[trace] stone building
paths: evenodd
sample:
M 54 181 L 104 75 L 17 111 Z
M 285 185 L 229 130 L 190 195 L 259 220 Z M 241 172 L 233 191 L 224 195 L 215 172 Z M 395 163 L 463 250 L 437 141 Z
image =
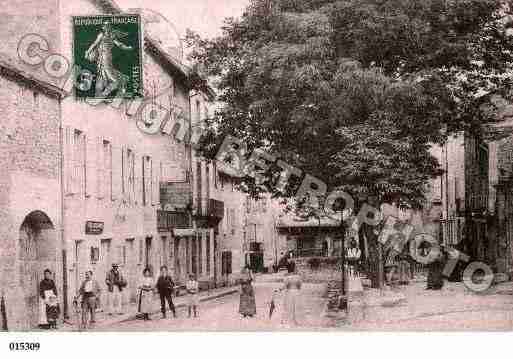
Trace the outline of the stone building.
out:
M 61 152 L 60 143 L 60 102 L 64 93 L 45 80 L 25 72 L 15 61 L 4 55 L 0 55 L 0 106 L 3 118 L 0 125 L 0 241 L 0 292 L 5 302 L 8 329 L 30 328 L 37 324 L 38 312 L 38 285 L 43 276 L 44 269 L 50 269 L 54 274 L 59 291 L 63 291 L 62 270 L 63 241 L 62 232 Z
M 490 190 L 489 171 L 489 145 L 472 134 L 465 133 L 448 139 L 447 143 L 442 147 L 433 148 L 434 154 L 438 159 L 444 172 L 438 179 L 433 180 L 428 197 L 430 202 L 431 219 L 436 221 L 435 216 L 439 217 L 439 235 L 443 244 L 457 247 L 473 259 L 489 262 L 492 260 L 491 249 L 492 244 L 488 231 L 490 226 L 489 195 Z
M 498 273 L 503 273 L 511 276 L 513 271 L 513 166 L 513 137 L 509 137 L 496 142 L 497 166 L 496 201 L 496 248 L 496 268 Z
M 53 66 L 55 57 L 73 60 L 72 16 L 121 13 L 115 2 L 90 0 L 36 2 L 13 0 L 3 9 L 9 22 L 0 25 L 1 51 L 7 53 L 0 63 L 1 73 L 0 102 L 7 119 L 0 127 L 2 150 L 0 162 L 4 170 L 0 179 L 0 210 L 2 214 L 2 237 L 11 239 L 2 243 L 1 281 L 8 312 L 9 329 L 27 329 L 36 325 L 38 302 L 37 286 L 45 267 L 54 271 L 64 316 L 69 314 L 71 304 L 86 270 L 92 270 L 103 288 L 106 271 L 116 262 L 129 281 L 124 299 L 125 303 L 135 299 L 137 287 L 143 268 L 150 267 L 154 272 L 164 263 L 179 274 L 188 272 L 175 266 L 187 262 L 178 258 L 186 252 L 185 242 L 175 241 L 174 233 L 159 231 L 158 219 L 161 208 L 161 182 L 174 181 L 190 171 L 190 151 L 183 140 L 176 139 L 164 125 L 171 120 L 188 125 L 190 117 L 190 72 L 180 61 L 163 51 L 156 40 L 145 35 L 143 57 L 144 101 L 136 102 L 101 101 L 93 104 L 75 98 L 72 94 L 73 77 Z M 142 111 L 159 113 L 159 109 L 167 109 L 171 116 L 165 119 L 152 117 L 155 123 L 162 119 L 162 131 L 152 134 L 142 131 L 136 115 Z M 38 42 L 27 48 L 27 55 L 35 62 L 31 65 L 20 61 L 18 44 L 28 33 L 35 33 Z
M 281 213 L 281 209 L 277 201 L 273 199 L 267 194 L 262 194 L 260 199 L 254 199 L 247 196 L 245 204 L 245 212 L 243 244 L 245 263 L 250 265 L 256 272 L 267 271 L 272 271 L 273 266 L 277 264 L 280 258 L 280 254 L 285 251 L 284 245 L 280 246 L 277 224 L 278 217 Z

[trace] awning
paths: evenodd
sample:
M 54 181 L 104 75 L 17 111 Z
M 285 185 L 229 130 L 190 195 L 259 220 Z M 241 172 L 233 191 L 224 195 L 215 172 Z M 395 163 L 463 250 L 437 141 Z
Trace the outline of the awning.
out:
M 297 218 L 287 217 L 282 217 L 276 222 L 276 227 L 281 228 L 290 228 L 313 227 L 340 227 L 340 221 L 332 218 L 326 217 L 320 219 L 314 218 L 310 218 L 307 220 L 302 220 Z
M 194 228 L 186 228 L 184 229 L 173 229 L 173 232 L 174 236 L 181 236 L 179 237 L 188 236 L 195 236 L 196 234 L 196 232 Z

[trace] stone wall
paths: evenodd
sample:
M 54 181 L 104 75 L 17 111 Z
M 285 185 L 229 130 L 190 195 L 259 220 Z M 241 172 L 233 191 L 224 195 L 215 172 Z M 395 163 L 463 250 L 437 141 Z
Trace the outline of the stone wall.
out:
M 60 295 L 62 288 L 60 239 L 60 188 L 59 105 L 59 101 L 10 78 L 0 75 L 0 106 L 3 118 L 0 124 L 0 255 L 0 287 L 5 297 L 9 330 L 27 328 L 35 318 L 26 318 L 27 312 L 33 311 L 35 297 L 37 302 L 37 282 L 42 276 L 43 267 L 49 266 L 55 273 Z M 54 259 L 50 262 L 42 260 L 36 263 L 35 273 L 28 273 L 33 278 L 28 278 L 24 272 L 26 266 L 22 260 L 26 254 L 20 252 L 20 228 L 27 215 L 35 211 L 41 211 L 48 217 L 54 229 L 47 250 L 54 253 L 46 257 Z M 21 286 L 19 283 L 28 281 L 29 285 Z

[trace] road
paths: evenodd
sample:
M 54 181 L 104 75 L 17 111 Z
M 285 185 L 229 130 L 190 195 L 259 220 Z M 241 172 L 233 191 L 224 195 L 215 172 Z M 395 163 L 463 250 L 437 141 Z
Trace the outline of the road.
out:
M 115 324 L 108 327 L 103 327 L 98 331 L 223 331 L 256 331 L 292 329 L 307 330 L 329 328 L 331 322 L 323 317 L 323 313 L 325 306 L 325 300 L 322 296 L 324 289 L 324 285 L 314 284 L 305 284 L 302 289 L 303 297 L 300 316 L 301 320 L 299 328 L 285 328 L 281 323 L 279 305 L 271 319 L 269 319 L 269 303 L 273 289 L 281 287 L 281 283 L 255 283 L 255 293 L 257 308 L 257 315 L 252 318 L 244 318 L 238 313 L 239 301 L 239 294 L 234 294 L 206 302 L 201 303 L 199 318 L 187 318 L 186 308 L 180 308 L 177 313 L 178 318 L 161 319 L 161 314 L 154 314 L 151 321 L 134 320 Z
M 486 294 L 478 294 L 467 291 L 461 283 L 447 283 L 441 291 L 431 291 L 425 290 L 425 283 L 415 283 L 400 289 L 407 299 L 404 303 L 395 307 L 387 308 L 376 306 L 367 308 L 365 320 L 350 327 L 354 330 L 379 330 L 392 331 L 396 330 L 409 331 L 465 331 L 469 330 L 480 331 L 513 331 L 513 295 L 511 295 L 511 283 L 504 285 L 509 289 L 503 293 L 494 289 Z

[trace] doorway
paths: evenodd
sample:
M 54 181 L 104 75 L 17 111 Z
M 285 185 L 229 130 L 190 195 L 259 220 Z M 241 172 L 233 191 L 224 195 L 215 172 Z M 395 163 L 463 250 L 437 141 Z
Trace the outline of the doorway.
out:
M 56 243 L 56 232 L 53 224 L 47 215 L 41 211 L 33 211 L 25 217 L 19 230 L 19 248 L 18 257 L 20 262 L 19 271 L 19 284 L 23 294 L 21 300 L 24 307 L 24 313 L 21 325 L 24 328 L 33 328 L 38 325 L 39 305 L 39 283 L 43 278 L 43 271 L 46 269 L 51 269 L 55 281 L 55 274 L 57 258 Z M 61 296 L 62 292 L 57 292 Z

